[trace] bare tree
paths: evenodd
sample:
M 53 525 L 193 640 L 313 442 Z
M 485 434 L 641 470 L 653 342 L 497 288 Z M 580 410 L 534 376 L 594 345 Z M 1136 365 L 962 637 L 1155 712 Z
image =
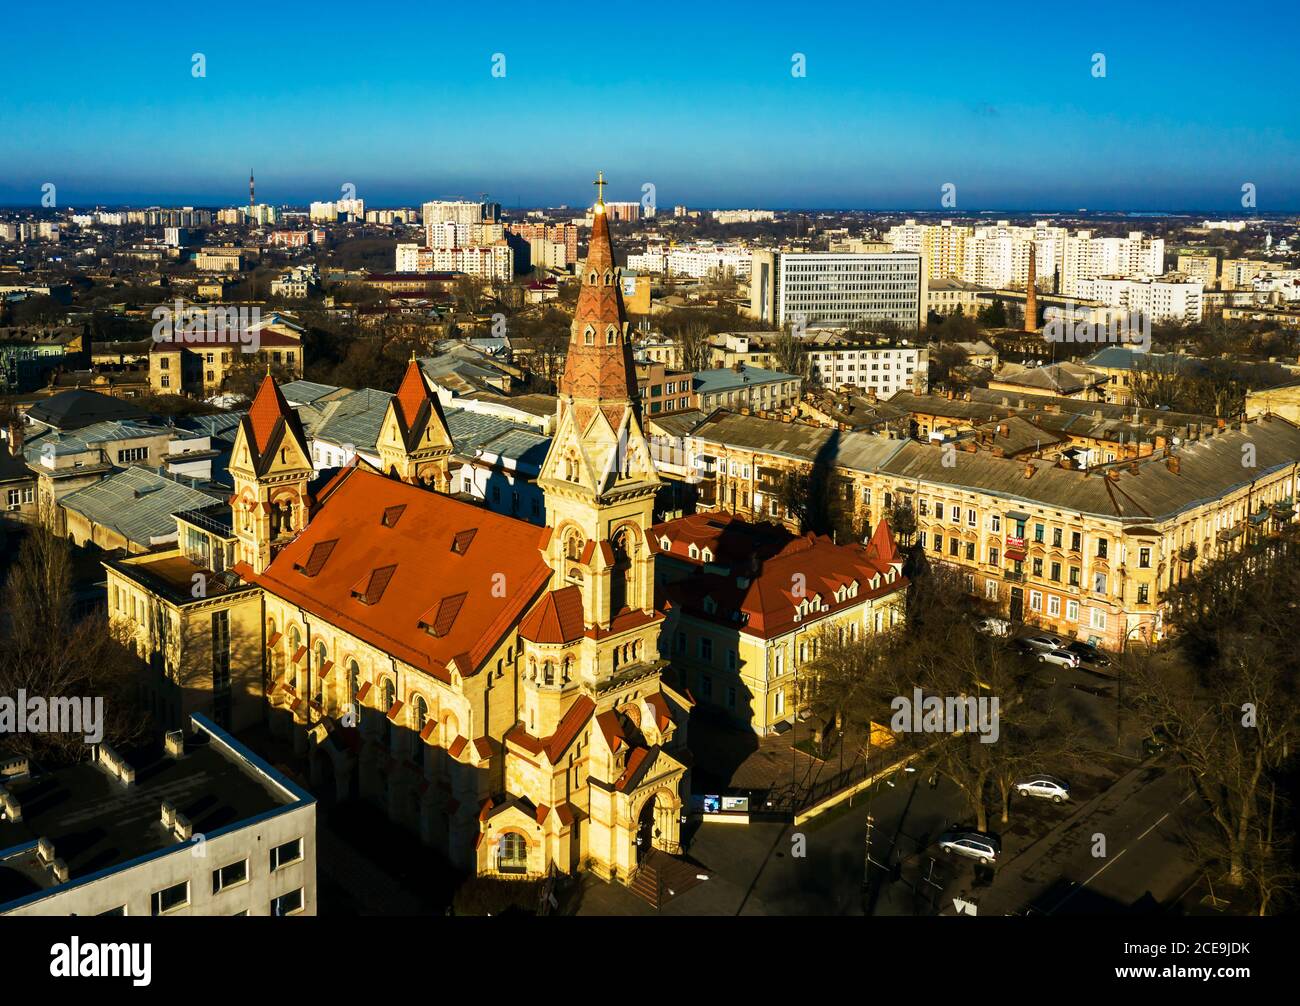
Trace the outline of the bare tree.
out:
M 106 624 L 102 611 L 79 617 L 74 614 L 70 544 L 49 530 L 50 522 L 44 519 L 28 528 L 4 585 L 4 632 L 0 634 L 0 695 L 16 699 L 20 693 L 45 700 L 103 699 L 104 741 L 123 744 L 142 736 L 149 720 L 135 704 L 139 664 L 128 651 L 124 635 Z M 86 757 L 87 747 L 83 735 L 47 732 L 15 732 L 0 739 L 0 749 L 12 755 L 47 758 L 52 761 L 71 761 Z

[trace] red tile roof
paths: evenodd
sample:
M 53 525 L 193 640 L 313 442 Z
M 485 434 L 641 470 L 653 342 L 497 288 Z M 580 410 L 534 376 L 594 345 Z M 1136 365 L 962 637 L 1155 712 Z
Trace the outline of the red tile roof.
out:
M 295 428 L 301 439 L 301 430 L 297 423 L 296 413 L 291 409 L 273 378 L 268 374 L 263 380 L 250 407 L 246 421 L 252 434 L 253 444 L 259 456 L 265 453 L 281 421 Z
M 536 526 L 358 468 L 349 468 L 299 536 L 284 547 L 260 576 L 242 563 L 235 567 L 242 577 L 392 655 L 445 680 L 449 680 L 448 663 L 456 658 L 460 672 L 472 675 L 523 616 L 550 580 L 551 572 L 537 547 L 538 533 Z M 419 626 L 422 616 L 442 600 L 451 584 L 467 595 L 446 635 L 433 636 Z M 477 556 L 453 553 L 447 530 L 472 524 L 479 529 L 479 541 L 488 545 Z M 306 577 L 294 567 L 304 565 L 317 543 L 338 541 L 316 577 Z M 390 567 L 385 588 L 369 605 L 352 596 L 355 585 L 372 586 L 374 571 Z M 396 527 L 383 527 L 378 519 L 385 508 L 405 504 L 408 513 Z M 503 574 L 506 597 L 496 596 L 497 574 Z
M 560 644 L 572 642 L 582 637 L 584 629 L 584 615 L 580 588 L 570 585 L 547 593 L 543 599 L 521 623 L 519 633 L 521 637 L 537 643 Z
M 636 748 L 630 754 L 624 771 L 615 783 L 615 788 L 622 792 L 636 776 L 651 753 L 647 748 Z
M 767 549 L 755 549 L 753 562 L 730 570 L 728 575 L 703 572 L 662 587 L 660 600 L 683 606 L 692 616 L 733 626 L 766 639 L 792 630 L 797 626 L 796 609 L 802 600 L 820 596 L 823 611 L 834 611 L 871 597 L 881 596 L 904 589 L 908 582 L 900 573 L 900 558 L 880 559 L 888 551 L 878 529 L 872 545 L 837 545 L 828 538 L 812 535 L 789 537 L 776 554 L 762 555 Z M 654 535 L 676 540 L 675 525 L 695 519 L 685 518 L 655 526 Z M 734 547 L 748 525 L 737 519 L 725 525 Z M 834 596 L 837 589 L 857 581 L 857 595 L 838 603 Z M 869 581 L 879 575 L 880 585 L 873 590 Z M 892 583 L 886 581 L 888 573 L 895 575 Z M 706 599 L 715 610 L 706 610 Z

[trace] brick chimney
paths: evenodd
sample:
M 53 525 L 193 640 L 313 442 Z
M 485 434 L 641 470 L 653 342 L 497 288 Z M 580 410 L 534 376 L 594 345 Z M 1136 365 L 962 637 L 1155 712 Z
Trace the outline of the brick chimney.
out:
M 21 420 L 15 419 L 10 424 L 8 432 L 9 450 L 12 456 L 17 457 L 21 457 L 24 440 Z
M 1175 455 L 1167 457 L 1166 461 L 1166 465 L 1169 471 L 1174 474 L 1180 474 L 1180 458 Z
M 1030 479 L 1034 474 L 1035 470 L 1033 465 L 1027 463 L 1024 468 L 1024 479 Z

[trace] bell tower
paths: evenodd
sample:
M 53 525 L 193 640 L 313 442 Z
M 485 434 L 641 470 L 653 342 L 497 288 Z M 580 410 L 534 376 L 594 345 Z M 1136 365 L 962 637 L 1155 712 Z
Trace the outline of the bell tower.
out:
M 377 446 L 384 474 L 441 492 L 449 491 L 448 461 L 453 450 L 453 444 L 439 400 L 430 390 L 419 365 L 413 355 L 397 393 L 390 402 L 379 432 Z
M 245 562 L 259 575 L 270 563 L 276 545 L 291 540 L 308 525 L 311 501 L 308 487 L 314 473 L 302 428 L 295 412 L 290 408 L 269 372 L 262 382 L 247 415 L 240 421 L 229 467 L 235 488 L 231 499 L 233 527 L 237 538 L 237 560 Z
M 660 484 L 642 428 L 637 386 L 619 277 L 614 258 L 603 196 L 603 173 L 595 181 L 598 192 L 588 253 L 580 271 L 581 282 L 563 374 L 559 383 L 556 430 L 537 483 L 545 492 L 547 525 L 553 529 L 547 558 L 560 584 L 580 587 L 585 624 L 606 630 L 621 611 L 653 611 L 653 562 L 645 535 L 653 521 L 653 502 Z

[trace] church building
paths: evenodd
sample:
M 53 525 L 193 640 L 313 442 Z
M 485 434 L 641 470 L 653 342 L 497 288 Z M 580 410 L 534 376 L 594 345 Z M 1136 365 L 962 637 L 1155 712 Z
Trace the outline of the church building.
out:
M 658 480 L 643 432 L 626 319 L 603 203 L 598 201 L 559 396 L 556 432 L 539 480 L 547 501 L 544 529 L 446 496 L 451 439 L 438 401 L 413 360 L 391 403 L 377 442 L 384 471 L 353 463 L 317 489 L 301 426 L 270 376 L 265 380 L 238 434 L 231 460 L 235 573 L 259 588 L 267 696 L 310 764 L 317 789 L 374 800 L 460 866 L 483 875 L 531 876 L 584 869 L 625 881 L 652 847 L 676 853 L 688 786 L 686 722 L 692 698 L 666 681 L 658 640 L 662 618 L 654 606 L 654 556 L 648 537 Z

